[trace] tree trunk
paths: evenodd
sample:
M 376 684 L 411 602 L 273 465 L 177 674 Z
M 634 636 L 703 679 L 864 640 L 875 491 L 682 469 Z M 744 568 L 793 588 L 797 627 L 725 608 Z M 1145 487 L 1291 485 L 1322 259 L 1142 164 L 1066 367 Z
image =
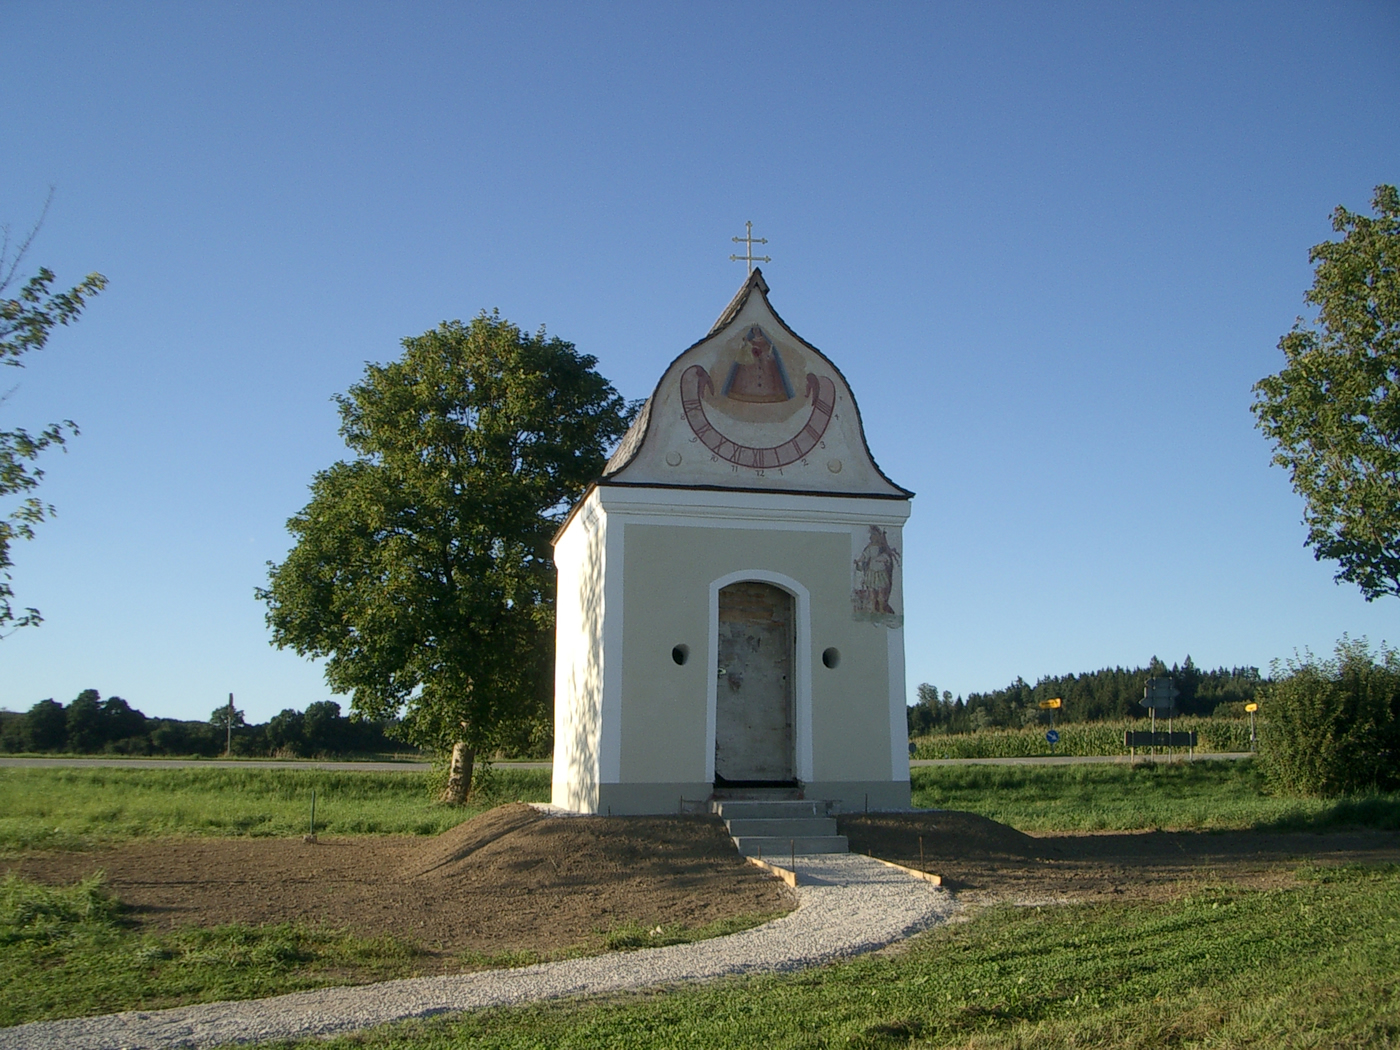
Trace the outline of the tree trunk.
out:
M 473 773 L 474 751 L 461 741 L 454 744 L 450 763 L 448 780 L 442 796 L 442 801 L 454 805 L 464 805 L 469 797 Z

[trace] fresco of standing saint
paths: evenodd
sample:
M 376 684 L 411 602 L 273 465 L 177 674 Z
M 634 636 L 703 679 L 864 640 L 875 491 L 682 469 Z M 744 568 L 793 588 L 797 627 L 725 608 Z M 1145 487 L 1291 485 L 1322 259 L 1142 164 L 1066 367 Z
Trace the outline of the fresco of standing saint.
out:
M 852 597 L 855 619 L 897 626 L 903 619 L 889 603 L 901 552 L 891 546 L 884 530 L 876 526 L 869 526 L 869 538 L 866 545 L 854 561 L 855 577 Z

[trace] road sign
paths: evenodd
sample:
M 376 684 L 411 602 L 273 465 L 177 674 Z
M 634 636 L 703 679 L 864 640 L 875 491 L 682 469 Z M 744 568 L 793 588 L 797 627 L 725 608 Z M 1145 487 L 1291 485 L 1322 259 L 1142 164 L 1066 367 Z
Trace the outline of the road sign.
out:
M 1039 702 L 1038 706 L 1042 709 L 1060 709 L 1062 706 L 1062 698 L 1052 698 L 1054 699 L 1043 700 Z
M 1053 745 L 1058 743 L 1060 738 L 1059 734 L 1057 730 L 1052 729 L 1046 732 L 1046 738 L 1047 742 Z
M 1257 703 L 1252 702 L 1245 705 L 1245 712 L 1252 713 L 1257 711 L 1259 706 Z
M 1155 710 L 1175 708 L 1174 700 L 1180 695 L 1171 678 L 1155 678 L 1147 681 L 1144 692 L 1144 697 L 1140 702 L 1142 706 Z

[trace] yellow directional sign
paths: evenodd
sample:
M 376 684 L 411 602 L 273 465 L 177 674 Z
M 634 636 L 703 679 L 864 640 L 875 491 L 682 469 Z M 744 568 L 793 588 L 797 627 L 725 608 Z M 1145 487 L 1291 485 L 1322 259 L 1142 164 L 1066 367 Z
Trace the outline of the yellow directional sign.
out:
M 1041 701 L 1038 706 L 1042 709 L 1060 709 L 1062 706 L 1062 698 L 1055 698 Z
M 1252 713 L 1257 711 L 1259 704 L 1252 702 L 1245 705 L 1245 712 Z

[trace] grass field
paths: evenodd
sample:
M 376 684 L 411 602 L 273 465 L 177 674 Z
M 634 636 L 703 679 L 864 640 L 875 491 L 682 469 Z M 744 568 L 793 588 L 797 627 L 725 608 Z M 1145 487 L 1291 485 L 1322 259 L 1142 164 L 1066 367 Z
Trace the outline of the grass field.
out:
M 443 1050 L 450 1048 L 662 1048 L 969 1047 L 982 1048 L 1077 1047 L 1384 1047 L 1400 1045 L 1400 870 L 1386 869 L 1304 870 L 1297 886 L 1265 892 L 1235 892 L 1223 886 L 1167 904 L 1000 908 L 920 937 L 900 956 L 867 958 L 791 976 L 745 980 L 655 994 L 487 1011 L 457 1018 L 392 1026 L 337 1040 L 273 1045 L 394 1050 Z
M 307 831 L 311 791 L 317 792 L 317 833 L 333 835 L 376 834 L 436 834 L 504 800 L 548 801 L 549 772 L 496 766 L 487 789 L 476 794 L 470 807 L 456 810 L 433 802 L 426 772 L 373 773 L 274 769 L 0 768 L 0 854 L 35 848 L 82 848 L 138 837 L 171 835 L 292 836 Z M 1266 796 L 1263 780 L 1252 760 L 1149 765 L 985 766 L 916 767 L 911 777 L 915 806 L 970 810 L 1027 831 L 1174 829 L 1319 829 L 1349 825 L 1400 828 L 1400 793 L 1330 802 Z
M 1261 829 L 1284 830 L 1319 830 L 1348 826 L 1400 829 L 1400 792 L 1337 800 L 1290 799 L 1266 795 L 1263 776 L 1252 760 L 1137 765 L 973 766 L 916 767 L 910 775 L 914 806 L 972 811 L 1027 832 L 1163 829 L 1186 830 Z
M 1070 905 L 1043 909 L 996 908 L 916 939 L 906 951 L 802 973 L 601 1001 L 549 1004 L 375 1030 L 329 1045 L 427 1050 L 466 1046 L 497 1047 L 894 1047 L 1400 1046 L 1400 872 L 1395 869 L 1302 869 L 1297 883 L 1277 890 L 1240 892 L 1222 886 L 1165 904 Z M 57 891 L 14 879 L 0 885 L 0 1022 L 279 993 L 307 987 L 399 977 L 417 972 L 422 959 L 412 944 L 391 938 L 359 939 L 304 926 L 230 927 L 141 936 L 125 924 L 94 883 Z M 246 769 L 102 769 L 0 769 L 0 849 L 76 847 L 150 835 L 298 835 L 304 830 L 311 789 L 317 791 L 319 831 L 331 834 L 436 833 L 472 814 L 432 803 L 425 774 Z M 1325 829 L 1355 824 L 1400 828 L 1400 794 L 1327 803 L 1270 798 L 1251 762 L 1127 767 L 1123 765 L 923 767 L 914 772 L 915 805 L 972 810 L 1028 831 L 1140 829 Z M 476 804 L 547 797 L 547 772 L 496 769 L 494 786 Z M 625 925 L 608 946 L 631 947 Z M 504 956 L 478 962 L 531 962 Z
M 0 1025 L 211 1000 L 255 997 L 338 983 L 383 980 L 412 975 L 421 955 L 411 944 L 392 938 L 358 938 L 297 925 L 190 928 L 165 935 L 139 935 L 122 922 L 119 905 L 103 893 L 96 878 L 73 887 L 51 888 L 8 876 L 0 881 Z
M 92 768 L 0 768 L 0 853 L 39 848 L 82 848 L 137 837 L 174 835 L 259 836 L 295 836 L 307 832 L 312 792 L 316 793 L 318 834 L 437 834 L 504 800 L 548 801 L 549 772 L 494 767 L 487 791 L 475 793 L 471 807 L 453 808 L 437 804 L 430 794 L 428 773 L 400 772 L 385 773 L 243 768 L 188 768 L 166 769 L 96 767 Z

